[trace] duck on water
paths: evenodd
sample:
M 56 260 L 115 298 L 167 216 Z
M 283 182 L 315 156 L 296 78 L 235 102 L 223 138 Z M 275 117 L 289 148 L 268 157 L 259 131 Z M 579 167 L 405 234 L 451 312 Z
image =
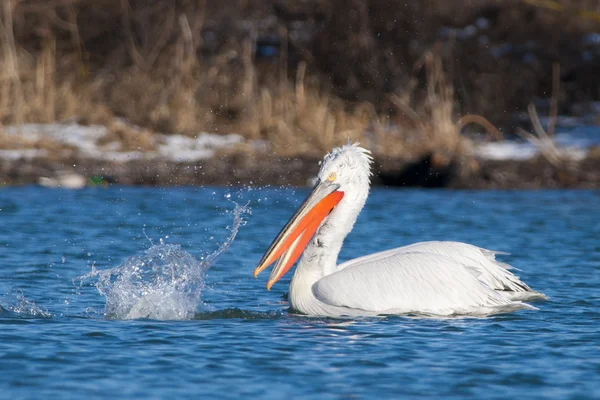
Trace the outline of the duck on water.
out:
M 314 189 L 296 211 L 272 243 L 254 271 L 255 276 L 276 261 L 267 283 L 268 290 L 300 259 L 289 288 L 289 301 L 292 309 L 303 314 L 323 316 L 362 316 L 404 314 L 415 314 L 433 316 L 483 316 L 523 309 L 536 309 L 524 301 L 546 299 L 545 295 L 533 290 L 510 271 L 511 266 L 495 260 L 495 252 L 464 243 L 444 241 L 418 243 L 357 258 L 337 265 L 337 259 L 345 238 L 351 230 L 368 197 L 370 183 L 372 158 L 369 151 L 354 143 L 334 149 L 324 157 Z

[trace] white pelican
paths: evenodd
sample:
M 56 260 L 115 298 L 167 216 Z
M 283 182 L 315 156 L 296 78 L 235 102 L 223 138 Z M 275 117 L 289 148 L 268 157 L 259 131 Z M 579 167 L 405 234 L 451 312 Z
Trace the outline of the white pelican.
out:
M 315 187 L 272 243 L 254 272 L 255 277 L 278 258 L 267 284 L 267 290 L 282 277 L 303 253 L 289 286 L 289 302 L 294 311 L 310 315 L 329 316 L 360 316 L 415 313 L 420 315 L 443 316 L 466 315 L 481 316 L 533 307 L 521 301 L 546 298 L 543 294 L 536 292 L 509 271 L 510 266 L 495 260 L 495 252 L 461 242 L 422 242 L 365 256 L 336 265 L 344 239 L 351 230 L 366 201 L 369 192 L 372 158 L 369 151 L 355 144 L 348 144 L 327 154 L 322 162 Z

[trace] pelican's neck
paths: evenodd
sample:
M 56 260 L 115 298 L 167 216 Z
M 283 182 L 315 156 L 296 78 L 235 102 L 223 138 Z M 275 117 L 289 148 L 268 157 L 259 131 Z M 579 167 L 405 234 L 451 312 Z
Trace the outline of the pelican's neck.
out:
M 353 189 L 353 193 L 346 193 L 341 201 L 323 222 L 306 248 L 294 274 L 291 284 L 312 286 L 315 282 L 327 275 L 336 272 L 337 259 L 342 247 L 345 238 L 351 231 L 356 220 L 366 201 L 369 190 L 368 179 L 365 184 Z

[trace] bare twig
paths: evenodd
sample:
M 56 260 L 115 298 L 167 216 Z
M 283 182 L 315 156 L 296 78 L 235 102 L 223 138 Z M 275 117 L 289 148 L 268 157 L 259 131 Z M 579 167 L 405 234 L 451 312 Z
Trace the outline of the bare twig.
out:
M 484 117 L 480 115 L 472 114 L 468 114 L 461 117 L 457 123 L 457 129 L 460 131 L 466 126 L 470 124 L 475 124 L 480 126 L 485 129 L 489 136 L 492 136 L 495 140 L 500 141 L 505 139 L 503 134 L 488 120 Z
M 528 107 L 528 113 L 536 135 L 527 132 L 520 128 L 516 131 L 519 136 L 533 144 L 550 163 L 556 167 L 561 167 L 563 164 L 563 158 L 561 153 L 552 137 L 549 136 L 547 132 L 545 132 L 538 116 L 536 108 L 534 104 L 530 104 Z

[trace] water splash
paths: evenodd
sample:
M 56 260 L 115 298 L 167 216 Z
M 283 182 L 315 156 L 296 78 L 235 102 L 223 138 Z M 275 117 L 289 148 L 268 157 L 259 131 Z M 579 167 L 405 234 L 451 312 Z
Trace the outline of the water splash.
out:
M 2 302 L 5 306 L 0 306 L 0 313 L 7 311 L 25 317 L 52 318 L 52 314 L 46 309 L 44 309 L 39 306 L 33 301 L 26 298 L 20 290 L 11 290 L 2 297 Z
M 113 319 L 131 319 L 146 318 L 164 320 L 191 319 L 199 309 L 204 306 L 201 300 L 201 292 L 205 285 L 204 276 L 207 270 L 232 243 L 240 228 L 244 223 L 243 214 L 251 212 L 248 206 L 235 205 L 233 223 L 227 238 L 216 251 L 199 260 L 184 250 L 179 245 L 165 244 L 161 239 L 160 244 L 153 245 L 141 255 L 131 257 L 115 268 L 99 270 L 92 266 L 92 272 L 76 279 L 82 283 L 89 279 L 96 279 L 95 286 L 99 293 L 106 298 L 104 316 Z

